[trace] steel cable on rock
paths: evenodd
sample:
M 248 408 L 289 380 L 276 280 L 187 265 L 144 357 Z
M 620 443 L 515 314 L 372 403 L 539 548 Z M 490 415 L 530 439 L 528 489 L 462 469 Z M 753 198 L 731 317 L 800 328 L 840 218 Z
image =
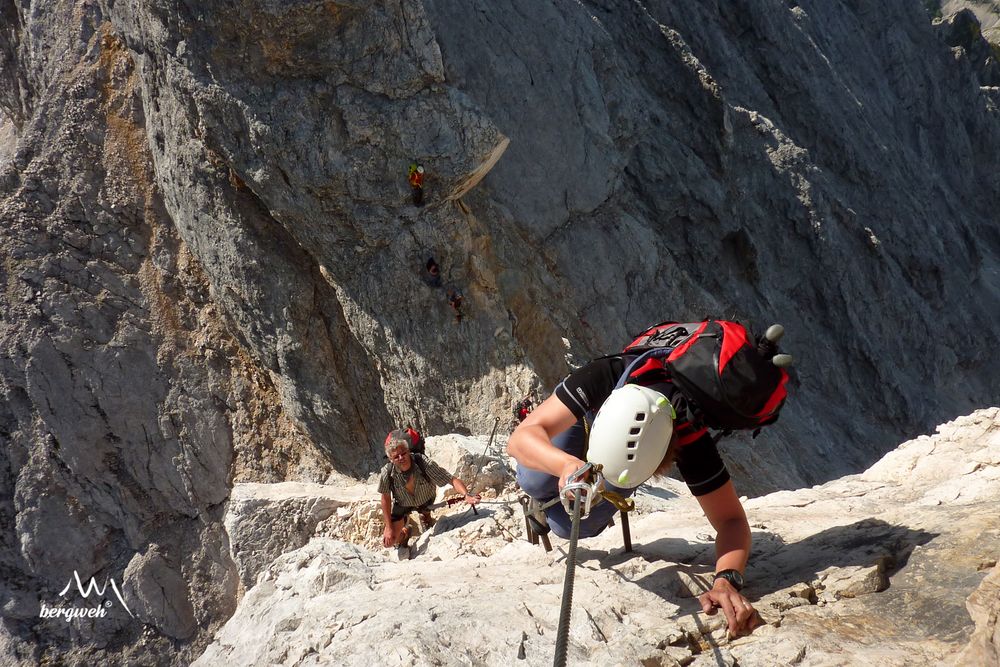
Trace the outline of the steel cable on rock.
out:
M 500 417 L 496 417 L 494 425 L 486 446 L 481 457 L 485 459 L 487 453 L 491 447 L 500 421 Z M 476 472 L 471 482 L 467 487 L 468 492 L 473 492 L 475 481 L 477 481 L 480 471 L 480 467 L 477 467 Z M 470 509 L 472 513 L 478 516 L 478 511 L 475 505 L 471 505 Z
M 556 642 L 554 663 L 555 667 L 565 667 L 567 658 L 569 629 L 571 617 L 573 590 L 575 576 L 576 550 L 580 531 L 581 493 L 577 492 L 574 496 L 572 523 L 566 562 L 567 566 L 564 582 Z
M 500 417 L 496 417 L 494 425 L 486 446 L 483 451 L 481 458 L 485 458 L 487 453 L 491 447 L 500 421 Z M 481 471 L 479 467 L 477 467 L 476 472 L 471 482 L 467 487 L 468 491 L 472 492 L 476 481 Z

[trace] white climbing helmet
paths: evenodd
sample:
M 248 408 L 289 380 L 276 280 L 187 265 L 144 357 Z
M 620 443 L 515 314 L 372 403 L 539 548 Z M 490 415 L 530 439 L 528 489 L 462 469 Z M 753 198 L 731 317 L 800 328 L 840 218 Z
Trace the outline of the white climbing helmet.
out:
M 588 461 L 602 465 L 604 477 L 615 486 L 634 489 L 652 476 L 666 453 L 672 435 L 675 412 L 669 400 L 661 393 L 649 388 L 633 384 L 628 384 L 612 392 L 602 405 L 594 420 L 589 439 Z

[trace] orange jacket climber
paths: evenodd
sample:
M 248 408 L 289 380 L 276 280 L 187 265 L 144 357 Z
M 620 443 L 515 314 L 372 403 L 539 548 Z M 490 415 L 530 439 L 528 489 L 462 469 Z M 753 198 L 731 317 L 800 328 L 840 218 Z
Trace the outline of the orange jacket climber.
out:
M 423 206 L 423 188 L 424 170 L 423 166 L 416 163 L 411 163 L 408 174 L 408 180 L 411 187 L 413 204 L 418 207 Z
M 409 175 L 409 183 L 412 188 L 422 188 L 423 184 L 424 170 L 422 166 L 412 166 Z

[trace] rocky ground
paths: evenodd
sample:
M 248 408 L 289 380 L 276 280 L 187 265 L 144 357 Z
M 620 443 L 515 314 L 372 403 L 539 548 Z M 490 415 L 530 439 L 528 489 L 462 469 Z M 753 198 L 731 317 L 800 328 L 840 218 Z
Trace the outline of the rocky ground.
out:
M 935 434 L 906 442 L 865 472 L 811 488 L 780 492 L 745 501 L 755 536 L 746 592 L 767 623 L 747 637 L 727 642 L 722 616 L 703 615 L 695 597 L 708 583 L 714 562 L 711 530 L 682 483 L 670 479 L 641 490 L 631 524 L 634 552 L 626 554 L 618 527 L 580 545 L 568 664 L 784 666 L 854 665 L 905 666 L 917 664 L 997 665 L 1000 557 L 1000 411 L 994 407 L 943 425 Z M 255 485 L 240 488 L 227 513 L 227 525 L 247 590 L 236 611 L 195 665 L 551 665 L 562 591 L 566 543 L 554 537 L 551 553 L 523 539 L 522 517 L 516 498 L 499 473 L 484 484 L 489 501 L 476 516 L 466 510 L 449 510 L 408 550 L 385 550 L 376 544 L 381 529 L 373 487 Z M 481 442 L 452 437 L 429 445 L 432 454 L 472 477 L 478 464 L 498 465 L 506 457 L 482 454 Z

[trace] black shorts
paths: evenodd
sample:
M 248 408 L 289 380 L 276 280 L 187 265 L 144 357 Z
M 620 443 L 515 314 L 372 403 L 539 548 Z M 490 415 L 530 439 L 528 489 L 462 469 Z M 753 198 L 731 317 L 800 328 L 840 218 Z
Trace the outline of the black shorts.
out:
M 415 511 L 423 513 L 428 510 L 433 503 L 433 499 L 418 507 L 406 506 L 398 505 L 394 500 L 391 510 L 391 518 L 393 522 L 400 521 L 407 517 L 410 513 Z

